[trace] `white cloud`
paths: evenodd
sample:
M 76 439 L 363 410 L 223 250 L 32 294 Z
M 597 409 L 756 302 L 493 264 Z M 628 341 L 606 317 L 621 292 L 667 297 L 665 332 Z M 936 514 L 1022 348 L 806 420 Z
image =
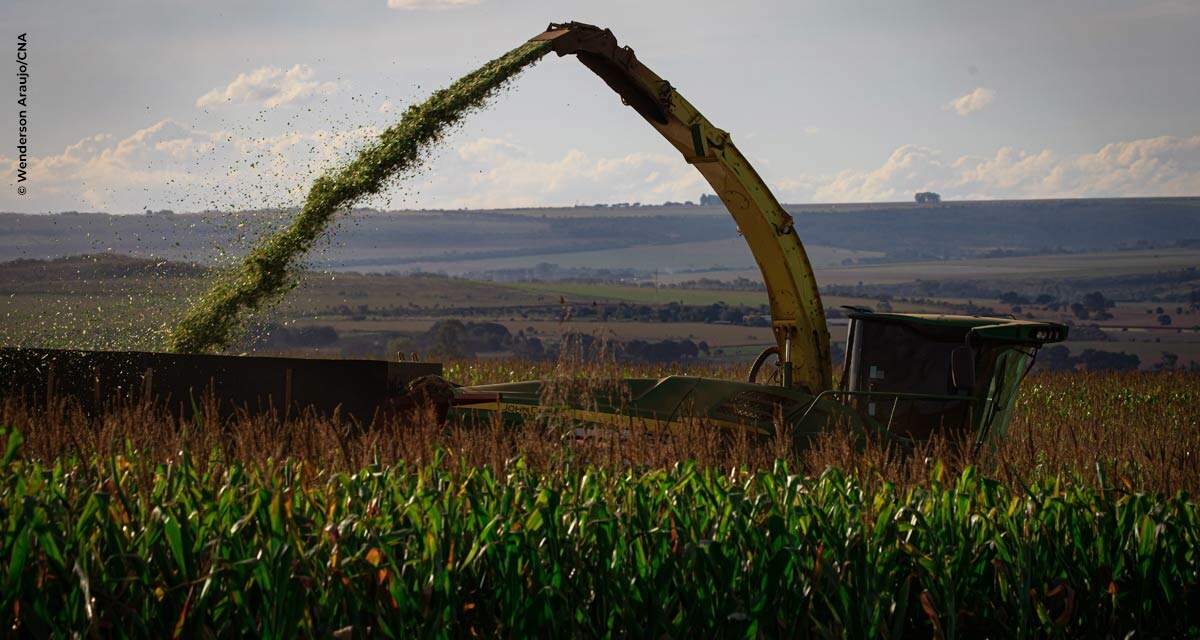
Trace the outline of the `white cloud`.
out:
M 459 157 L 463 160 L 494 164 L 503 162 L 513 158 L 526 157 L 526 152 L 521 147 L 505 139 L 484 137 L 460 145 L 456 150 Z
M 378 127 L 361 127 L 339 132 L 324 130 L 292 130 L 276 136 L 254 137 L 227 130 L 205 131 L 166 119 L 121 138 L 106 133 L 89 136 L 55 154 L 30 158 L 30 196 L 15 196 L 15 187 L 0 192 L 0 210 L 29 211 L 96 210 L 123 213 L 166 208 L 184 212 L 213 208 L 225 210 L 295 205 L 302 200 L 313 178 L 339 165 L 381 132 Z M 986 156 L 956 156 L 928 146 L 902 145 L 879 166 L 871 170 L 790 176 L 771 185 L 784 202 L 908 201 L 916 191 L 934 190 L 948 199 L 1050 197 L 1183 196 L 1200 194 L 1200 137 L 1160 137 L 1110 143 L 1090 153 L 1066 156 L 1049 149 L 1026 151 L 1006 147 Z M 575 203 L 692 201 L 711 189 L 701 176 L 675 153 L 638 153 L 599 155 L 575 148 L 556 156 L 536 153 L 510 137 L 483 137 L 462 141 L 362 205 L 381 207 L 494 207 L 566 205 Z M 17 160 L 0 156 L 0 182 L 15 185 Z
M 784 199 L 790 201 L 846 202 L 867 201 L 907 201 L 917 191 L 934 190 L 949 198 L 973 199 L 994 198 L 1162 196 L 1194 196 L 1200 194 L 1200 139 L 1200 135 L 1191 137 L 1158 137 L 1106 144 L 1096 152 L 1064 157 L 1049 149 L 1032 152 L 1003 147 L 990 156 L 949 156 L 937 149 L 916 145 L 904 145 L 896 149 L 880 167 L 867 171 L 845 171 L 829 176 L 800 176 L 780 181 L 775 185 Z
M 421 191 L 425 195 L 434 197 L 441 206 L 458 207 L 509 207 L 539 205 L 606 202 L 635 202 L 658 203 L 668 200 L 696 200 L 700 194 L 710 190 L 699 174 L 679 157 L 667 154 L 636 153 L 607 157 L 598 157 L 577 149 L 570 149 L 557 159 L 541 159 L 511 140 L 484 137 L 466 142 L 459 146 L 451 167 L 438 167 Z
M 296 203 L 314 177 L 349 155 L 379 131 L 369 126 L 345 132 L 316 131 L 287 133 L 272 137 L 244 137 L 229 131 L 205 131 L 189 127 L 173 119 L 165 119 L 119 140 L 111 134 L 95 134 L 65 148 L 61 153 L 30 158 L 30 194 L 25 200 L 0 196 L 0 210 L 93 210 L 126 213 L 165 208 L 187 210 L 253 208 Z M 15 182 L 17 160 L 0 157 L 0 181 Z
M 558 157 L 539 156 L 510 138 L 482 137 L 461 142 L 449 153 L 436 157 L 411 180 L 399 183 L 391 193 L 419 194 L 419 199 L 406 199 L 397 203 L 386 195 L 379 197 L 373 206 L 390 206 L 448 208 L 474 208 L 567 205 L 577 203 L 695 201 L 701 193 L 712 191 L 700 175 L 677 155 L 639 152 L 613 156 L 600 156 L 571 148 Z
M 991 89 L 982 87 L 977 87 L 972 91 L 945 104 L 943 110 L 953 110 L 960 116 L 966 116 L 981 110 L 993 102 L 995 97 L 995 91 Z
M 391 9 L 414 10 L 434 10 L 455 9 L 479 4 L 482 0 L 388 0 L 387 5 Z
M 243 103 L 260 104 L 268 108 L 305 101 L 315 97 L 329 95 L 336 91 L 337 85 L 333 82 L 322 82 L 314 80 L 315 72 L 310 66 L 297 64 L 286 70 L 280 67 L 265 66 L 248 73 L 241 73 L 225 87 L 212 90 L 198 98 L 195 104 L 200 108 L 224 104 Z

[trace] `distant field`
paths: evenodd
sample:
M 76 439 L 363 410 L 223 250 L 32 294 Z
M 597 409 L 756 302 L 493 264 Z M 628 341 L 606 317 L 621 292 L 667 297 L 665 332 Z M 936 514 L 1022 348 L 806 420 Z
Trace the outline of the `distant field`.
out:
M 723 239 L 693 242 L 644 244 L 602 250 L 543 253 L 528 253 L 518 256 L 461 260 L 414 261 L 410 259 L 400 263 L 379 262 L 368 266 L 348 266 L 343 269 L 379 272 L 397 271 L 404 272 L 419 270 L 438 273 L 457 274 L 507 269 L 526 269 L 538 263 L 547 263 L 566 268 L 613 269 L 633 269 L 683 275 L 689 272 L 727 271 L 732 270 L 744 271 L 757 268 L 744 239 L 735 236 Z M 816 245 L 805 247 L 813 265 L 828 266 L 839 265 L 845 260 L 879 257 L 881 253 Z
M 704 306 L 714 304 L 755 307 L 768 304 L 765 291 L 630 286 L 565 282 L 500 284 L 429 275 L 407 276 L 349 273 L 310 273 L 299 288 L 257 320 L 301 326 L 331 326 L 344 340 L 374 336 L 380 345 L 396 334 L 426 332 L 438 318 L 499 322 L 514 332 L 531 329 L 550 343 L 567 331 L 627 340 L 693 339 L 723 350 L 722 359 L 748 359 L 773 340 L 768 329 L 726 324 L 576 320 L 559 322 L 551 318 L 591 304 L 688 305 Z M 94 348 L 162 348 L 162 331 L 206 285 L 208 275 L 204 269 L 111 256 L 44 262 L 0 263 L 0 344 Z M 1173 318 L 1171 327 L 1160 326 L 1157 308 L 1166 303 L 1122 302 L 1110 310 L 1114 317 L 1099 323 L 1113 340 L 1066 343 L 1074 354 L 1088 348 L 1137 354 L 1146 368 L 1161 360 L 1164 352 L 1176 354 L 1183 363 L 1200 361 L 1200 312 L 1179 304 L 1166 304 L 1163 310 Z M 1191 253 L 1180 250 L 1153 251 L 974 261 L 1005 265 L 1014 279 L 1017 268 L 1036 269 L 1027 277 L 1042 277 L 1043 273 L 1077 273 L 1088 265 L 1111 269 L 1142 269 L 1129 254 L 1139 254 L 1151 269 L 1179 268 Z M 958 312 L 969 303 L 1008 313 L 1011 308 L 993 299 L 940 298 L 916 303 L 893 298 L 893 310 L 915 312 Z M 1048 321 L 1077 322 L 1070 311 L 1028 305 L 1020 311 Z M 826 310 L 835 310 L 844 305 L 878 307 L 879 299 L 825 295 Z M 926 266 L 910 264 L 869 268 L 881 278 L 892 267 L 910 277 Z M 833 340 L 844 341 L 844 325 L 831 321 Z M 339 353 L 336 345 L 320 349 L 326 353 Z M 1003 272 L 992 267 L 990 275 Z
M 1200 333 L 1185 331 L 1177 334 L 1172 332 L 1154 336 L 1132 336 L 1120 333 L 1113 334 L 1117 339 L 1108 341 L 1074 341 L 1066 344 L 1075 353 L 1089 348 L 1099 350 L 1130 353 L 1139 356 L 1144 364 L 1160 362 L 1164 352 L 1176 354 L 1182 362 L 1200 362 Z
M 653 206 L 631 207 L 586 206 L 559 208 L 460 211 L 397 211 L 355 210 L 340 218 L 336 229 L 309 257 L 320 268 L 406 270 L 414 266 L 432 270 L 529 267 L 543 261 L 590 266 L 659 269 L 754 266 L 738 243 L 736 225 L 722 206 Z M 846 258 L 886 255 L 894 261 L 973 257 L 994 249 L 1012 249 L 1024 252 L 1101 251 L 1137 246 L 1168 246 L 1200 238 L 1200 198 L 962 201 L 928 205 L 884 203 L 784 205 L 795 217 L 797 231 L 819 265 L 836 265 Z M 113 216 L 105 214 L 24 215 L 0 212 L 0 259 L 57 257 L 84 253 L 111 252 L 207 262 L 222 252 L 241 255 L 259 235 L 286 222 L 291 212 L 273 210 L 191 214 Z M 705 245 L 713 241 L 729 250 Z M 605 256 L 609 250 L 631 250 Z M 837 248 L 826 256 L 822 247 Z
M 1034 277 L 1041 279 L 1106 276 L 1152 273 L 1160 271 L 1200 266 L 1200 247 L 1146 250 L 1131 250 L 1068 254 L 1054 254 L 992 258 L 969 258 L 941 261 L 922 261 L 850 266 L 813 264 L 818 280 L 822 285 L 891 284 L 922 280 L 989 279 L 1013 279 Z M 725 270 L 697 273 L 666 274 L 659 279 L 664 282 L 683 282 L 703 277 L 726 281 L 742 278 L 757 279 L 761 277 L 756 268 L 741 270 Z
M 520 330 L 556 342 L 563 333 L 580 333 L 597 337 L 625 340 L 640 339 L 645 340 L 688 339 L 708 342 L 710 346 L 763 345 L 774 344 L 770 329 L 736 325 L 688 322 L 607 322 L 584 320 L 573 320 L 562 322 L 550 320 L 534 320 L 506 317 L 478 317 L 475 321 L 490 321 L 502 324 L 515 333 Z M 432 318 L 404 319 L 332 320 L 305 321 L 305 324 L 327 324 L 342 332 L 418 332 L 428 330 L 437 320 Z
M 410 307 L 425 308 L 490 307 L 546 304 L 550 301 L 548 297 L 514 287 L 493 283 L 426 275 L 397 276 L 350 273 L 313 273 L 307 277 L 299 290 L 288 297 L 284 308 L 303 313 L 330 306 L 347 305 L 353 307 L 364 304 L 377 307 Z
M 564 296 L 572 302 L 609 301 L 622 301 L 649 304 L 668 304 L 672 302 L 691 305 L 705 305 L 723 302 L 730 305 L 762 305 L 767 303 L 766 292 L 726 290 L 680 289 L 563 282 L 550 283 L 517 283 L 510 285 L 512 288 L 526 292 Z
M 594 300 L 604 302 L 619 301 L 646 304 L 666 304 L 705 305 L 721 303 L 732 305 L 754 306 L 768 304 L 766 291 L 745 291 L 739 290 L 628 286 L 608 284 L 559 282 L 541 283 L 515 283 L 508 286 L 530 293 L 536 292 L 553 297 L 562 296 L 570 303 L 587 303 Z M 822 301 L 827 310 L 847 306 L 873 306 L 879 301 L 867 298 L 825 295 Z M 916 312 L 948 312 L 950 307 L 937 301 L 925 303 L 898 303 L 897 310 Z
M 1200 266 L 1200 248 L 1172 249 L 1115 251 L 1080 254 L 1058 254 L 995 258 L 972 258 L 952 261 L 922 262 L 817 269 L 818 280 L 823 284 L 888 283 L 904 282 L 922 279 L 931 280 L 964 279 L 1023 278 L 1034 277 L 1043 279 L 1145 273 Z

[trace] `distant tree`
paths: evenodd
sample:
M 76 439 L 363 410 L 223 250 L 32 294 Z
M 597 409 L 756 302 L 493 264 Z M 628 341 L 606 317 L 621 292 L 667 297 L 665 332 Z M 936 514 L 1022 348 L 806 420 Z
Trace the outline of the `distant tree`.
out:
M 1113 352 L 1090 349 L 1085 349 L 1075 360 L 1089 370 L 1106 370 L 1129 371 L 1136 370 L 1140 365 L 1140 359 L 1137 355 L 1120 352 Z
M 1177 368 L 1179 358 L 1178 354 L 1165 351 L 1162 353 L 1161 362 L 1154 367 L 1157 369 L 1166 369 L 1168 370 Z
M 433 334 L 433 352 L 439 355 L 450 356 L 460 356 L 465 355 L 463 348 L 463 340 L 466 336 L 466 327 L 460 320 L 447 320 L 438 322 L 431 330 Z
M 1157 319 L 1158 323 L 1163 326 L 1168 326 L 1172 324 L 1172 319 L 1170 315 L 1163 313 L 1158 316 Z
M 1041 349 L 1036 360 L 1038 368 L 1053 371 L 1062 370 L 1068 370 L 1074 368 L 1074 361 L 1071 356 L 1069 348 L 1062 345 L 1055 345 Z
M 914 197 L 917 204 L 936 204 L 941 202 L 941 198 L 940 194 L 933 192 L 917 192 Z
M 699 204 L 702 206 L 713 206 L 720 205 L 721 201 L 719 197 L 714 194 L 702 194 L 699 199 Z
M 1091 311 L 1102 311 L 1115 306 L 1115 302 L 1108 299 L 1099 291 L 1095 291 L 1084 295 L 1082 301 L 1083 305 Z
M 1087 308 L 1082 303 L 1076 302 L 1071 305 L 1071 310 L 1077 319 L 1085 320 L 1090 318 L 1090 314 Z
M 1010 305 L 1019 305 L 1028 303 L 1028 299 L 1014 291 L 1006 291 L 998 297 L 999 302 Z

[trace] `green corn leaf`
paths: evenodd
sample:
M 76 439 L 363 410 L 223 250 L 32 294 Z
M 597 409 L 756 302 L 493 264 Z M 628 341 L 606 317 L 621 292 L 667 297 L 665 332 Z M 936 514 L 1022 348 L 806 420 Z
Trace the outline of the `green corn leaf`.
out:
M 180 573 L 185 580 L 190 577 L 184 544 L 182 531 L 178 521 L 175 517 L 169 515 L 163 518 L 164 535 Z
M 26 568 L 25 564 L 30 554 L 32 535 L 31 527 L 26 526 L 20 529 L 9 551 L 8 570 L 5 581 L 5 587 L 4 592 L 8 594 L 14 594 L 18 592 L 18 585 Z
M 0 461 L 1 466 L 7 469 L 11 463 L 15 460 L 18 450 L 23 443 L 24 439 L 20 431 L 16 429 L 0 429 L 0 436 L 7 434 L 5 449 L 2 461 Z

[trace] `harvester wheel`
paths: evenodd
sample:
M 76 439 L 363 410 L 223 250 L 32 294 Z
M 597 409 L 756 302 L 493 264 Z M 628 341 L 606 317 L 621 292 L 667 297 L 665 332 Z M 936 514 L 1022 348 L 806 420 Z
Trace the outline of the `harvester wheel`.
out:
M 757 356 L 750 369 L 747 378 L 748 383 L 757 384 L 776 385 L 780 384 L 782 369 L 778 346 L 770 346 L 765 349 Z

